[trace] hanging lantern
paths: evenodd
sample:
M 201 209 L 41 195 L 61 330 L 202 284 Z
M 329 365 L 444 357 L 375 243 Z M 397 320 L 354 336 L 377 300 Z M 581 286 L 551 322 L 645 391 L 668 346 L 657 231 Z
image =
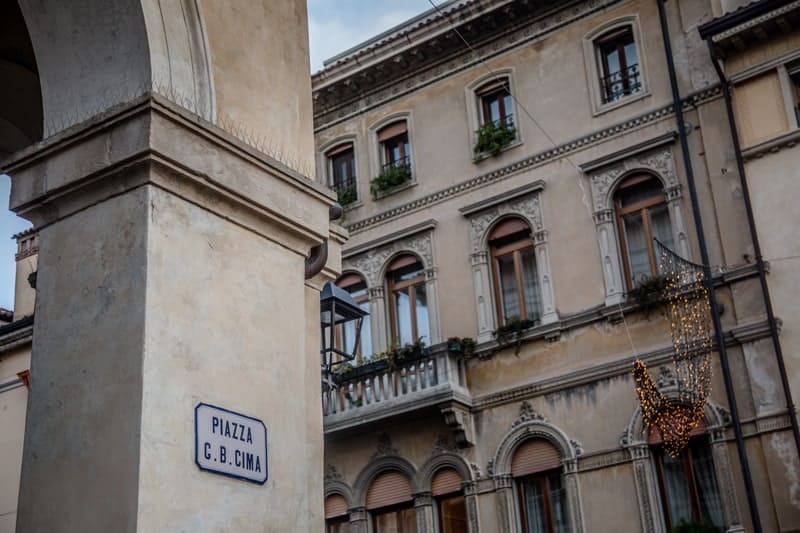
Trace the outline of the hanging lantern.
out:
M 354 359 L 357 354 L 363 320 L 368 313 L 360 308 L 349 293 L 331 282 L 327 282 L 324 286 L 320 298 L 321 334 L 321 364 L 324 376 L 329 376 L 334 367 Z M 351 335 L 347 334 L 346 329 L 350 331 Z M 352 327 L 347 325 L 352 323 Z
M 706 402 L 711 390 L 711 353 L 713 346 L 711 311 L 703 268 L 680 257 L 656 239 L 660 257 L 660 271 L 666 281 L 665 297 L 668 306 L 673 348 L 673 361 L 676 377 L 676 389 L 668 392 L 657 390 L 644 362 L 638 359 L 634 364 L 633 373 L 646 427 L 655 426 L 661 434 L 665 450 L 672 457 L 678 457 L 689 441 L 691 431 L 703 420 Z

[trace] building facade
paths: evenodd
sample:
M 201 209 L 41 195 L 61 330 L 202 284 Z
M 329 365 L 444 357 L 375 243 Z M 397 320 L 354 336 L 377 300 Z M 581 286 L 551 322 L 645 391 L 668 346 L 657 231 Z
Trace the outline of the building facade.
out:
M 338 192 L 350 238 L 344 248 L 342 285 L 370 315 L 363 328 L 357 359 L 338 368 L 335 387 L 324 392 L 327 531 L 556 532 L 669 531 L 684 520 L 709 522 L 721 531 L 754 531 L 718 355 L 713 356 L 713 391 L 702 421 L 679 460 L 665 455 L 659 433 L 644 425 L 631 372 L 633 360 L 644 359 L 659 390 L 667 395 L 676 386 L 670 323 L 664 310 L 650 309 L 641 296 L 661 272 L 654 237 L 687 260 L 701 263 L 700 237 L 707 246 L 761 531 L 800 531 L 800 465 L 773 341 L 776 327 L 792 386 L 797 384 L 797 253 L 790 204 L 797 194 L 795 57 L 799 55 L 798 2 L 669 1 L 665 9 L 685 128 L 678 127 L 657 0 L 451 1 L 335 57 L 313 76 L 318 179 Z M 762 237 L 777 320 L 767 314 L 722 86 L 700 27 L 734 18 L 743 26 L 714 42 L 732 79 L 758 233 Z M 693 173 L 699 209 L 693 210 L 685 157 Z M 354 332 L 346 330 L 340 342 L 353 348 Z M 773 14 L 755 24 L 754 8 Z M 697 234 L 698 213 L 706 231 Z

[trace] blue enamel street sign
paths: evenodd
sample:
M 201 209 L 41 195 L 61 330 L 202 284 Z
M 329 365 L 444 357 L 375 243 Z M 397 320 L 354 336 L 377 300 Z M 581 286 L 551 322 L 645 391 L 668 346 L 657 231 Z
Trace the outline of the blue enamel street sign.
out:
M 195 407 L 195 461 L 200 469 L 260 484 L 266 483 L 268 477 L 267 452 L 267 433 L 265 425 L 261 420 L 208 404 L 200 403 Z

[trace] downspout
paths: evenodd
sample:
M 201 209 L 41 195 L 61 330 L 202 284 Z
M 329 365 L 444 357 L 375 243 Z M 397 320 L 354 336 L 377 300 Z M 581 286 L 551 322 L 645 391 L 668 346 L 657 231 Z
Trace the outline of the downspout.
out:
M 664 0 L 657 0 L 662 35 L 665 52 L 676 119 L 695 226 L 711 311 L 716 343 L 731 415 L 741 470 L 746 492 L 754 533 L 763 533 L 747 454 L 737 404 L 715 290 L 700 209 L 686 131 L 681 98 L 678 85 L 671 45 L 669 29 Z
M 763 260 L 745 170 L 744 162 L 733 106 L 731 86 L 721 66 L 710 36 L 706 36 L 706 41 L 713 64 L 722 86 L 728 119 L 740 181 L 751 239 L 763 298 L 765 306 L 774 350 L 776 358 L 798 456 L 800 457 L 800 430 L 798 426 L 798 422 L 779 336 L 778 325 L 772 305 L 768 284 L 765 265 Z
M 305 279 L 307 280 L 312 278 L 321 272 L 327 263 L 328 255 L 328 239 L 325 239 L 321 244 L 316 246 L 311 249 L 309 255 L 305 261 Z M 343 209 L 340 204 L 336 203 L 329 208 L 329 220 L 332 221 L 338 220 L 343 215 Z

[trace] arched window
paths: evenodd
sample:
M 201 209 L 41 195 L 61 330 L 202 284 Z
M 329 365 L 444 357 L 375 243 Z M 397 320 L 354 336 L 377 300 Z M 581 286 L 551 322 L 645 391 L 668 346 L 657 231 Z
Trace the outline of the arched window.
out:
M 478 88 L 475 92 L 480 104 L 480 124 L 485 125 L 490 123 L 499 126 L 513 127 L 514 123 L 513 108 L 513 101 L 510 90 L 510 80 L 506 77 L 496 79 L 492 80 Z
M 352 203 L 358 200 L 357 187 L 356 164 L 354 146 L 352 143 L 343 143 L 329 150 L 325 154 L 328 166 L 328 179 L 329 185 L 337 194 L 337 198 L 339 203 L 344 206 Z
M 416 516 L 411 485 L 407 476 L 400 471 L 392 470 L 380 474 L 373 479 L 368 490 L 366 500 L 366 508 L 370 513 L 373 533 L 416 533 Z
M 569 529 L 566 492 L 560 453 L 550 442 L 544 439 L 532 439 L 522 443 L 515 452 L 512 460 L 511 471 L 517 489 L 520 521 L 522 533 L 567 533 Z
M 530 228 L 527 223 L 518 218 L 509 218 L 497 225 L 489 236 L 489 243 L 491 251 L 498 324 L 502 325 L 515 320 L 530 320 L 538 323 L 541 316 L 541 297 L 533 242 L 530 236 Z
M 402 345 L 412 343 L 423 338 L 430 340 L 429 321 L 429 313 L 425 283 L 425 275 L 424 266 L 418 258 L 408 253 L 395 259 L 390 265 L 387 272 L 387 279 L 390 298 L 389 306 L 392 340 Z
M 657 472 L 666 528 L 669 531 L 683 520 L 692 521 L 705 521 L 717 527 L 720 531 L 724 530 L 724 518 L 722 504 L 709 443 L 705 430 L 705 425 L 702 423 L 691 432 L 692 437 L 688 445 L 682 452 L 680 458 L 673 458 L 664 453 L 660 432 L 654 426 L 650 429 L 648 442 L 652 448 Z
M 365 280 L 357 274 L 350 273 L 344 275 L 337 281 L 337 285 L 348 292 L 359 306 L 362 310 L 369 312 L 369 301 L 367 285 Z M 372 340 L 371 333 L 370 316 L 366 315 L 362 322 L 361 334 L 358 349 L 356 353 L 358 363 L 370 357 L 373 353 Z M 356 329 L 354 321 L 342 325 L 337 342 L 340 342 L 341 350 L 347 353 L 351 353 L 355 343 Z
M 432 480 L 431 487 L 431 493 L 435 500 L 438 517 L 439 529 L 440 533 L 468 533 L 468 527 L 466 501 L 463 489 L 463 480 L 461 476 L 455 469 L 447 467 L 437 471 Z
M 618 187 L 614 199 L 622 258 L 628 289 L 634 289 L 638 283 L 658 275 L 658 260 L 653 239 L 656 238 L 669 247 L 673 247 L 673 236 L 665 193 L 659 179 L 649 174 L 630 176 L 622 181 Z
M 377 138 L 380 145 L 382 173 L 394 168 L 401 168 L 406 170 L 410 179 L 411 167 L 411 151 L 409 139 L 407 122 L 404 120 L 398 120 L 383 127 L 377 131 Z
M 326 533 L 350 533 L 349 523 L 348 508 L 346 499 L 342 496 L 338 494 L 332 494 L 325 498 L 325 509 Z
M 594 41 L 600 75 L 601 94 L 603 103 L 613 102 L 642 90 L 642 82 L 637 49 L 632 26 L 624 26 L 612 30 L 602 35 Z

